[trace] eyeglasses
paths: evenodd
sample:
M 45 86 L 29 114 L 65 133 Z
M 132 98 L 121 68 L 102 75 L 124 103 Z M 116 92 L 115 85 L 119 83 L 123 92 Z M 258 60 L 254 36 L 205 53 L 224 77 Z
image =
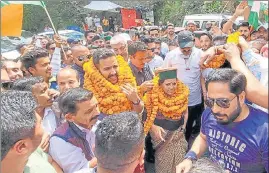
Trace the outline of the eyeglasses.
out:
M 234 101 L 234 98 L 238 97 L 237 95 L 231 99 L 223 98 L 211 99 L 213 98 L 208 98 L 205 100 L 205 104 L 210 108 L 214 107 L 215 102 L 219 107 L 224 108 L 228 108 L 230 107 L 230 103 L 233 99 Z
M 3 81 L 2 79 L 1 83 L 1 87 L 5 89 L 6 90 L 12 89 L 11 88 L 13 84 L 13 82 L 11 81 Z
M 78 56 L 78 58 L 76 58 L 80 61 L 83 61 L 85 59 L 90 59 L 91 57 L 91 55 L 81 55 L 83 56 Z
M 55 50 L 55 47 L 51 47 L 50 50 Z

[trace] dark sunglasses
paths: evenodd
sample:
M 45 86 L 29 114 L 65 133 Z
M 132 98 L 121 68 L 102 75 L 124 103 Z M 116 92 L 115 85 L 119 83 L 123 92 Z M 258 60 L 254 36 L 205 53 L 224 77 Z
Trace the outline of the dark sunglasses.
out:
M 6 90 L 12 89 L 11 88 L 13 84 L 13 82 L 11 81 L 2 81 L 1 83 L 1 87 L 5 89 Z
M 84 56 L 79 56 L 78 59 L 80 61 L 82 61 L 87 58 L 88 59 L 90 59 L 91 55 L 82 55 Z
M 235 96 L 235 97 L 231 99 L 223 98 L 211 99 L 213 98 L 208 98 L 205 100 L 205 104 L 210 108 L 214 107 L 215 102 L 219 107 L 224 108 L 229 108 L 230 106 L 231 101 L 235 99 L 234 98 L 238 97 L 239 96 Z
M 55 47 L 51 47 L 50 50 L 55 50 Z

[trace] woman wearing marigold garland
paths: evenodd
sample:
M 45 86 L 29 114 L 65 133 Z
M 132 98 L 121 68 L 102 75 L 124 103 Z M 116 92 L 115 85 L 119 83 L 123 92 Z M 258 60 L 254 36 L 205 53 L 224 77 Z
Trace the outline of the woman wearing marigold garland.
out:
M 144 100 L 147 116 L 146 120 L 144 124 L 144 130 L 146 135 L 149 131 L 151 133 L 153 145 L 155 150 L 155 169 L 156 173 L 176 173 L 176 166 L 183 160 L 187 150 L 187 142 L 184 135 L 187 120 L 188 116 L 188 99 L 189 91 L 188 87 L 181 82 L 177 80 L 177 72 L 175 68 L 170 68 L 168 69 L 161 69 L 157 71 L 158 75 L 153 79 L 154 85 L 153 89 L 145 94 Z

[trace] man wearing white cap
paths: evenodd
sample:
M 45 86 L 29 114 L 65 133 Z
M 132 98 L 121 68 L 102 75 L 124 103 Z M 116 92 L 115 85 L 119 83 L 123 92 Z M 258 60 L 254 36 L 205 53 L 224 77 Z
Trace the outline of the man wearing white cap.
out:
M 197 30 L 197 26 L 195 22 L 193 21 L 188 21 L 187 24 L 187 28 L 186 28 L 188 31 L 193 32 Z
M 181 31 L 178 35 L 178 39 L 179 47 L 173 50 L 167 54 L 164 63 L 164 67 L 177 67 L 177 78 L 189 87 L 190 91 L 189 99 L 188 108 L 189 115 L 186 128 L 186 140 L 188 141 L 192 134 L 197 134 L 200 129 L 200 120 L 203 109 L 202 98 L 202 92 L 201 88 L 203 89 L 203 93 L 205 93 L 204 77 L 206 77 L 208 70 L 202 71 L 199 66 L 199 62 L 203 52 L 202 50 L 195 47 L 194 44 L 194 37 L 192 32 L 188 31 Z M 195 121 L 195 127 L 193 125 Z

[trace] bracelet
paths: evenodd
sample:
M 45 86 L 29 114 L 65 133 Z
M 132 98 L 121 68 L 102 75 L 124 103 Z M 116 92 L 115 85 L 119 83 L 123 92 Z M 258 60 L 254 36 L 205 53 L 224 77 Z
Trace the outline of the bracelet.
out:
M 132 102 L 133 105 L 139 105 L 141 101 L 139 98 L 137 102 Z

